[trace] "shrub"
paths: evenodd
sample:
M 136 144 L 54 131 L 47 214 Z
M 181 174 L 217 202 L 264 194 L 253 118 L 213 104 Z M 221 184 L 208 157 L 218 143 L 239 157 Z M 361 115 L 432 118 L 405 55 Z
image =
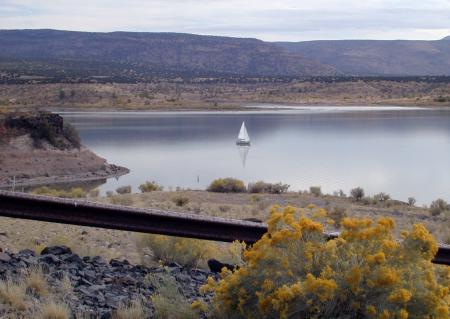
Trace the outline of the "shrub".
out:
M 447 245 L 450 245 L 450 235 L 448 235 L 448 236 L 444 238 L 443 243 Z
M 162 191 L 163 189 L 163 187 L 159 185 L 154 181 L 148 181 L 139 186 L 139 190 L 143 193 L 155 191 Z
M 146 247 L 150 248 L 156 261 L 160 261 L 167 263 L 175 262 L 183 266 L 190 267 L 196 267 L 204 258 L 208 251 L 208 247 L 203 241 L 195 239 L 176 237 L 172 236 L 156 235 L 150 234 L 152 235 L 142 235 L 139 245 L 142 247 Z
M 328 241 L 324 240 L 322 223 L 303 217 L 304 211 L 287 206 L 284 210 L 273 208 L 268 224 L 268 232 L 244 254 L 245 265 L 234 271 L 225 270 L 221 274 L 221 279 L 217 282 L 211 277 L 203 288 L 202 292 L 215 292 L 211 311 L 215 318 L 404 318 L 448 318 L 449 311 L 449 290 L 445 282 L 439 284 L 436 267 L 430 261 L 437 251 L 437 243 L 423 225 L 419 224 L 414 225 L 411 231 L 404 233 L 404 241 L 397 242 L 392 234 L 395 227 L 393 219 L 381 218 L 376 222 L 368 219 L 345 218 L 342 222 L 343 232 L 339 238 Z
M 129 186 L 122 186 L 117 188 L 116 191 L 119 194 L 130 194 L 132 189 L 131 186 L 127 185 Z
M 198 312 L 191 307 L 187 299 L 183 294 L 177 282 L 170 274 L 162 273 L 147 276 L 146 280 L 155 288 L 155 294 L 151 296 L 152 303 L 155 309 L 154 318 L 161 319 L 171 318 L 176 319 L 195 319 L 200 317 Z
M 172 198 L 172 200 L 175 204 L 175 205 L 180 207 L 184 206 L 189 203 L 189 199 L 188 197 L 181 194 L 179 194 Z
M 60 88 L 59 93 L 58 95 L 60 100 L 62 100 L 66 98 L 66 94 L 64 90 L 62 88 L 61 90 Z
M 30 268 L 24 280 L 27 288 L 28 289 L 34 294 L 38 296 L 47 296 L 49 292 L 49 287 L 45 276 L 43 272 L 42 268 L 38 267 Z
M 51 145 L 56 146 L 57 146 L 56 136 L 56 132 L 54 128 L 47 120 L 43 120 L 42 122 L 37 123 L 35 129 L 32 131 L 31 136 L 36 146 L 39 146 L 40 140 L 44 139 L 48 141 Z
M 331 209 L 328 215 L 335 223 L 335 224 L 338 229 L 341 225 L 342 220 L 347 217 L 347 210 L 343 207 L 338 207 L 336 206 Z
M 42 313 L 41 318 L 44 319 L 67 319 L 71 318 L 70 310 L 69 309 L 67 305 L 63 303 L 57 303 L 53 301 L 52 301 L 47 304 L 45 304 L 41 310 Z
M 69 123 L 64 123 L 63 128 L 63 133 L 64 137 L 68 140 L 73 147 L 80 148 L 81 144 L 81 140 L 79 135 L 77 131 L 74 126 L 73 126 Z
M 382 192 L 379 193 L 374 195 L 374 197 L 373 197 L 375 202 L 384 202 L 390 200 L 390 195 L 386 193 Z
M 322 187 L 316 186 L 311 186 L 309 192 L 310 190 L 310 193 L 317 197 L 321 196 L 322 195 L 321 188 Z
M 346 196 L 345 192 L 341 189 L 337 191 L 332 192 L 334 193 L 332 194 L 337 197 L 345 198 Z
M 127 206 L 131 206 L 133 202 L 133 198 L 132 196 L 122 195 L 124 196 L 118 195 L 113 195 L 109 197 L 108 197 L 110 202 L 115 205 Z
M 264 193 L 277 194 L 286 193 L 288 189 L 290 186 L 286 184 L 278 183 L 268 183 L 261 181 L 257 181 L 259 182 L 251 183 L 248 186 L 248 192 L 251 193 Z
M 89 190 L 88 195 L 89 197 L 94 198 L 98 197 L 100 194 L 100 190 L 98 188 L 94 188 L 96 189 Z
M 416 199 L 413 197 L 408 197 L 408 205 L 410 206 L 414 206 L 416 202 Z
M 360 201 L 365 195 L 364 191 L 361 187 L 357 187 L 352 189 L 351 188 L 350 194 L 352 198 L 356 201 Z
M 147 248 L 151 250 L 151 253 L 155 261 L 161 262 L 167 264 L 174 262 L 186 267 L 194 267 L 205 266 L 208 259 L 213 258 L 219 259 L 224 262 L 232 264 L 239 264 L 241 261 L 241 253 L 243 249 L 243 244 L 236 242 L 229 244 L 221 244 L 214 242 L 188 238 L 150 234 L 152 235 L 139 235 L 137 245 L 143 254 Z
M 26 289 L 25 285 L 12 280 L 13 279 L 8 279 L 0 281 L 0 300 L 5 303 L 10 305 L 18 310 L 25 310 L 26 306 L 25 299 L 26 293 Z
M 61 280 L 60 279 L 59 291 L 64 299 L 66 297 L 73 292 L 73 287 L 68 274 L 65 274 Z
M 42 187 L 37 188 L 32 191 L 33 194 L 41 195 L 45 195 L 63 198 L 84 198 L 88 195 L 87 194 L 83 189 L 78 187 L 76 188 L 72 188 L 68 191 L 64 190 L 53 189 L 46 186 L 42 186 Z
M 114 319 L 139 319 L 144 318 L 146 317 L 143 305 L 140 301 L 134 301 L 129 304 L 121 304 L 114 313 L 112 317 Z
M 432 216 L 437 216 L 446 211 L 450 210 L 450 205 L 444 200 L 440 198 L 432 202 L 429 209 Z
M 233 178 L 224 178 L 222 179 L 217 179 L 212 182 L 207 189 L 207 191 L 213 192 L 228 193 L 239 193 L 246 192 L 246 188 L 244 182 L 240 180 Z

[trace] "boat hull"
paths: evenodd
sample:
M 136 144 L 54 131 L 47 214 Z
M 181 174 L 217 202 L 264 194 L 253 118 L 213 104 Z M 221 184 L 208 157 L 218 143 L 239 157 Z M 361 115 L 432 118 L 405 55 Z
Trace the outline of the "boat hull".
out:
M 250 141 L 246 141 L 238 140 L 236 141 L 236 145 L 243 146 L 250 146 Z

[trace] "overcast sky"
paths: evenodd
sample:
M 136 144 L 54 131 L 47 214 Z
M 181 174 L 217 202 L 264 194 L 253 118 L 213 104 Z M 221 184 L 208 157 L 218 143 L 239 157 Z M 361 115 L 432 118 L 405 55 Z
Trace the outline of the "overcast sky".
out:
M 178 32 L 245 37 L 253 37 L 270 41 L 296 41 L 322 39 L 438 39 L 450 35 L 450 0 L 349 0 L 345 1 L 321 0 L 191 0 L 130 0 L 126 1 L 110 0 L 44 0 L 40 1 L 24 0 L 0 0 L 0 29 L 48 28 L 67 30 L 94 31 L 119 31 Z

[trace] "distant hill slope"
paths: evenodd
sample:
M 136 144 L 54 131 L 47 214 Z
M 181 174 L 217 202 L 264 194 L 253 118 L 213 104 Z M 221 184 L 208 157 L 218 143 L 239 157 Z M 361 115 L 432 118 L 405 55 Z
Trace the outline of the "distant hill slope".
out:
M 307 58 L 314 58 L 322 63 L 335 67 L 337 71 L 341 72 L 348 75 L 450 75 L 450 40 L 450 36 L 441 40 L 435 41 L 416 41 L 396 40 L 390 41 L 356 40 L 319 41 L 297 42 L 298 43 L 287 42 L 277 43 L 281 47 L 286 49 L 292 53 L 298 53 Z
M 401 40 L 389 41 L 355 40 L 292 42 L 265 42 L 256 39 L 209 36 L 175 33 L 147 33 L 125 32 L 99 33 L 47 30 L 0 30 L 0 82 L 3 77 L 10 79 L 50 79 L 54 82 L 69 80 L 90 79 L 107 81 L 140 82 L 156 77 L 199 76 L 258 76 L 327 76 L 332 75 L 383 76 L 450 75 L 450 37 L 435 41 L 411 41 Z
M 250 39 L 170 33 L 139 33 L 125 32 L 97 33 L 45 30 L 2 30 L 0 34 L 0 61 L 3 65 L 26 68 L 43 68 L 58 71 L 82 69 L 102 74 L 113 68 L 128 74 L 148 72 L 161 72 L 207 74 L 226 74 L 274 76 L 285 75 L 330 75 L 335 74 L 334 68 L 303 57 L 297 53 L 290 53 L 274 44 L 254 39 Z

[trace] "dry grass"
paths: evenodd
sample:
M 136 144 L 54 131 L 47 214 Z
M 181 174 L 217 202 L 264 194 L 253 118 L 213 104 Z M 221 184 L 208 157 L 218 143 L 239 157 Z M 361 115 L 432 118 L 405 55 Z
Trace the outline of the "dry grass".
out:
M 22 283 L 17 282 L 10 279 L 0 281 L 0 299 L 5 303 L 9 305 L 15 309 L 21 311 L 26 309 L 26 304 L 25 300 L 26 296 L 26 286 Z
M 40 319 L 69 319 L 71 314 L 69 309 L 67 305 L 63 303 L 59 303 L 52 301 L 50 301 L 50 302 L 42 306 Z
M 175 279 L 168 274 L 164 273 L 159 274 L 154 274 L 150 275 L 146 278 L 152 285 L 155 289 L 155 294 L 151 296 L 152 303 L 155 309 L 154 318 L 161 319 L 190 319 L 199 318 L 199 314 L 191 306 L 189 302 L 181 292 Z
M 71 282 L 70 279 L 66 273 L 61 280 L 60 283 L 60 292 L 62 295 L 64 297 L 72 293 L 73 291 L 73 287 Z
M 145 318 L 145 311 L 141 301 L 134 301 L 127 305 L 120 305 L 113 315 L 113 319 L 140 319 Z
M 427 106 L 434 105 L 448 106 L 448 102 L 437 102 L 436 97 L 450 95 L 450 88 L 447 83 L 427 83 L 410 81 L 406 82 L 382 81 L 355 81 L 348 82 L 322 83 L 318 82 L 276 83 L 271 82 L 252 84 L 246 84 L 216 83 L 212 84 L 186 83 L 179 83 L 97 84 L 61 84 L 5 85 L 1 86 L 0 95 L 0 101 L 17 100 L 9 105 L 8 109 L 28 109 L 44 105 L 55 108 L 92 109 L 122 109 L 131 110 L 136 109 L 157 110 L 208 109 L 212 110 L 237 109 L 241 104 L 256 103 L 279 103 L 317 105 L 419 105 Z M 77 92 L 73 98 L 65 100 L 58 98 L 61 90 L 68 92 L 72 91 Z M 3 105 L 0 110 L 7 108 Z
M 152 256 L 155 262 L 166 264 L 173 262 L 177 263 L 185 267 L 203 268 L 207 268 L 207 263 L 208 259 L 214 258 L 230 264 L 240 264 L 243 250 L 245 245 L 236 241 L 230 244 L 226 243 L 221 243 L 210 241 L 179 237 L 158 235 L 143 235 L 141 234 L 137 236 L 137 245 L 141 256 L 148 254 Z M 141 262 L 148 263 L 144 258 Z
M 44 297 L 48 296 L 49 292 L 49 288 L 48 283 L 41 267 L 34 267 L 29 269 L 27 274 L 24 280 L 26 287 L 34 294 L 38 296 Z

